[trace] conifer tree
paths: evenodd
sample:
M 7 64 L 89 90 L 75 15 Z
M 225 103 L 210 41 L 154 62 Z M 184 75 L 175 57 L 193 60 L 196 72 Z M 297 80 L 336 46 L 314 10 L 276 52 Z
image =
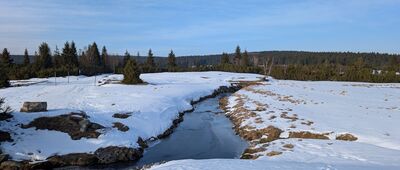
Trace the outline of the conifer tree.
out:
M 60 67 L 64 65 L 64 59 L 60 53 L 58 47 L 56 46 L 53 56 L 54 65 Z
M 66 65 L 68 67 L 72 66 L 72 59 L 73 61 L 71 54 L 71 50 L 69 42 L 67 41 L 64 45 L 64 49 L 63 47 L 61 57 L 63 58 L 63 62 L 59 64 L 63 65 Z
M 30 60 L 29 56 L 28 51 L 29 50 L 25 49 L 24 54 L 24 58 L 23 65 L 26 66 L 30 64 Z
M 128 62 L 131 58 L 130 57 L 130 53 L 126 50 L 123 61 L 123 66 L 125 67 Z
M 50 49 L 47 43 L 43 42 L 39 47 L 39 52 L 38 56 L 37 63 L 36 63 L 39 69 L 47 69 L 52 67 L 52 62 Z
M 103 72 L 108 72 L 108 55 L 107 50 L 105 46 L 103 46 L 101 56 L 103 68 Z
M 125 65 L 123 72 L 124 78 L 122 82 L 122 83 L 127 84 L 136 84 L 144 82 L 140 79 L 140 70 L 137 65 L 136 60 L 132 59 L 128 59 L 126 64 Z
M 241 50 L 239 46 L 237 46 L 235 52 L 234 61 L 236 65 L 240 65 L 241 59 L 242 58 L 241 54 Z
M 4 65 L 5 67 L 9 67 L 12 63 L 13 61 L 10 56 L 10 54 L 7 49 L 8 48 L 4 48 L 1 56 L 1 61 Z
M 78 56 L 76 47 L 74 41 L 72 41 L 70 45 L 69 56 L 70 54 L 71 60 L 71 67 L 78 67 L 79 63 L 78 60 Z
M 9 87 L 10 83 L 9 85 L 9 79 L 7 73 L 7 72 L 4 65 L 5 65 L 4 63 L 0 63 L 0 88 L 7 87 Z
M 146 62 L 146 63 L 148 67 L 153 68 L 155 67 L 155 64 L 153 54 L 151 49 L 150 48 L 148 52 L 148 56 Z
M 229 55 L 227 53 L 223 53 L 221 59 L 221 64 L 225 65 L 223 64 L 229 64 L 230 60 L 229 62 Z
M 177 65 L 176 64 L 176 58 L 174 53 L 172 49 L 168 56 L 168 70 L 171 71 L 175 71 Z
M 245 67 L 249 66 L 249 56 L 247 50 L 245 50 L 245 52 L 243 54 L 241 62 L 242 66 L 246 66 Z

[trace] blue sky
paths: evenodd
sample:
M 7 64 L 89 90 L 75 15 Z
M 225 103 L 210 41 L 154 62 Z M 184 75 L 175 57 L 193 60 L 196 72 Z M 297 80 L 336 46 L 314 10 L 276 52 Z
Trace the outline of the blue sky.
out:
M 78 0 L 74 1 L 56 0 L 0 0 L 0 48 L 9 48 L 12 54 L 22 54 L 24 49 L 28 48 L 29 52 L 33 53 L 41 42 L 46 41 L 53 49 L 57 45 L 61 48 L 66 40 L 74 40 L 80 49 L 95 40 L 100 46 L 105 45 L 111 53 L 123 54 L 126 49 L 132 53 L 146 54 L 148 49 L 152 48 L 156 56 L 166 56 L 169 50 L 173 49 L 177 55 L 187 55 L 210 54 L 234 51 L 235 46 L 239 44 L 244 49 L 251 51 L 278 50 L 329 51 L 350 51 L 400 53 L 400 0 L 223 0 Z

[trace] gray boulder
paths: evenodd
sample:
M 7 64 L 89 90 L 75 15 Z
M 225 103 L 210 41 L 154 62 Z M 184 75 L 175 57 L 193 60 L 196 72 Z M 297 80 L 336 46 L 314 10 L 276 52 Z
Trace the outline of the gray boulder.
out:
M 40 112 L 47 111 L 47 102 L 24 102 L 24 103 L 21 109 L 20 108 L 20 112 Z

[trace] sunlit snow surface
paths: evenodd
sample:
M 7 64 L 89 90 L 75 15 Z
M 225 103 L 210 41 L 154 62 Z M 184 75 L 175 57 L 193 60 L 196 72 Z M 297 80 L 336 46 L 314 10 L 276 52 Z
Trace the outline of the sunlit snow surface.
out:
M 0 97 L 6 97 L 6 102 L 15 110 L 13 119 L 9 122 L 1 122 L 0 130 L 11 132 L 14 142 L 5 142 L 1 144 L 1 149 L 16 159 L 44 160 L 49 156 L 56 154 L 63 154 L 80 152 L 93 152 L 98 148 L 112 145 L 117 146 L 137 147 L 136 141 L 139 136 L 146 139 L 160 134 L 170 127 L 173 119 L 177 118 L 178 113 L 192 108 L 190 102 L 211 94 L 220 86 L 230 86 L 230 81 L 244 81 L 257 80 L 262 76 L 254 74 L 243 74 L 219 72 L 195 72 L 191 73 L 164 73 L 142 74 L 141 78 L 148 84 L 142 85 L 102 84 L 107 80 L 121 80 L 123 75 L 103 75 L 95 77 L 73 76 L 69 77 L 69 84 L 67 78 L 31 79 L 27 81 L 13 81 L 12 84 L 28 84 L 28 86 L 15 87 L 0 89 Z M 26 124 L 38 117 L 65 114 L 73 111 L 84 111 L 90 116 L 90 120 L 107 127 L 104 134 L 97 139 L 91 139 L 71 140 L 68 134 L 55 131 L 28 129 L 21 129 L 18 124 Z M 20 113 L 19 111 L 24 101 L 48 101 L 48 112 L 30 113 Z M 112 127 L 112 123 L 117 121 L 126 125 L 131 129 L 127 132 L 122 132 Z M 124 113 L 132 111 L 132 116 L 126 119 L 118 119 L 111 117 L 115 113 Z

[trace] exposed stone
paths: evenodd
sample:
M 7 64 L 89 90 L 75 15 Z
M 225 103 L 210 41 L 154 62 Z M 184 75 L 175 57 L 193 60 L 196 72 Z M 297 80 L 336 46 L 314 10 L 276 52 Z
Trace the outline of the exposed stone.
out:
M 137 141 L 137 142 L 141 148 L 148 148 L 148 146 L 146 142 L 140 137 L 139 137 Z
M 0 154 L 0 164 L 3 162 L 8 160 L 9 159 L 9 155 L 7 154 Z
M 15 161 L 7 160 L 9 161 L 5 161 L 1 163 L 0 168 L 2 170 L 20 170 L 22 168 L 23 164 L 19 162 Z
M 95 154 L 79 153 L 72 153 L 70 154 L 58 156 L 60 155 L 58 155 L 47 158 L 47 160 L 53 167 L 72 166 L 85 166 L 92 165 L 98 163 L 98 159 Z M 48 164 L 45 166 L 49 166 Z
M 2 121 L 7 120 L 13 117 L 14 116 L 8 113 L 0 113 L 0 121 Z
M 101 148 L 97 149 L 95 152 L 96 157 L 99 159 L 99 163 L 103 164 L 107 164 L 111 163 L 120 162 L 133 161 L 137 160 L 142 156 L 143 150 L 124 147 L 110 146 L 111 147 Z
M 353 141 L 356 141 L 358 138 L 355 136 L 351 134 L 347 133 L 345 134 L 341 134 L 337 136 L 336 135 L 336 140 Z
M 239 159 L 253 159 L 253 160 L 258 158 L 259 156 L 260 155 L 249 154 L 245 153 L 247 154 L 242 154 L 241 158 Z
M 113 124 L 113 128 L 116 128 L 120 131 L 125 132 L 129 130 L 129 129 L 130 128 L 122 123 L 118 122 L 114 122 Z
M 47 102 L 24 102 L 24 103 L 20 111 L 21 112 L 40 112 L 47 111 Z
M 5 141 L 10 142 L 14 141 L 13 140 L 11 137 L 10 133 L 3 131 L 0 130 L 0 142 L 5 142 Z
M 327 140 L 330 138 L 324 135 L 326 134 L 318 134 L 305 131 L 300 131 L 302 132 L 289 132 L 289 138 L 296 138 L 313 139 L 322 139 Z
M 133 114 L 129 113 L 115 113 L 115 115 L 114 113 L 112 117 L 121 119 L 125 119 L 131 116 Z
M 101 133 L 96 130 L 104 128 L 104 127 L 96 123 L 89 122 L 87 114 L 82 113 L 71 113 L 52 117 L 43 117 L 37 118 L 28 124 L 26 125 L 22 125 L 22 128 L 29 128 L 34 127 L 37 129 L 42 129 L 59 131 L 70 134 L 72 140 L 78 140 L 83 137 L 90 138 L 97 138 Z

